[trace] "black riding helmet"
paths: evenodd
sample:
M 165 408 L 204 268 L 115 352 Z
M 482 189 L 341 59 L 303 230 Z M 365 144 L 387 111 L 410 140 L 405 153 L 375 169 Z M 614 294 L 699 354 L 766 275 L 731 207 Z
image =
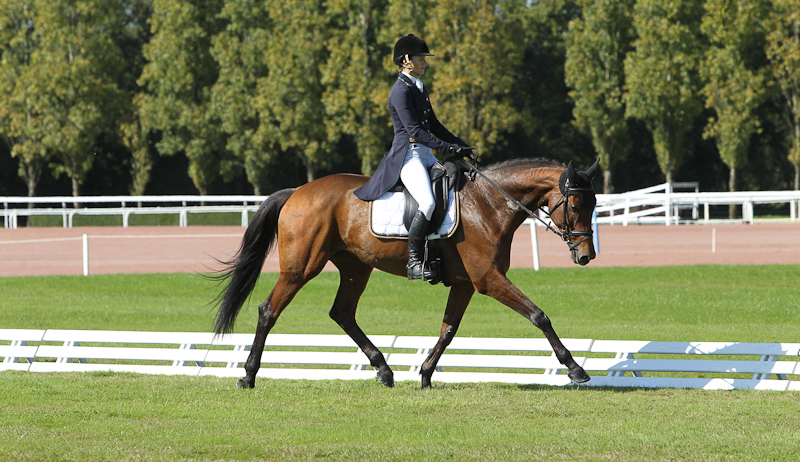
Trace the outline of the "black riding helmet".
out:
M 402 60 L 406 55 L 411 56 L 415 55 L 434 56 L 434 55 L 430 53 L 427 45 L 423 39 L 412 34 L 408 34 L 397 41 L 394 47 L 393 59 L 394 63 L 398 65 L 402 64 Z

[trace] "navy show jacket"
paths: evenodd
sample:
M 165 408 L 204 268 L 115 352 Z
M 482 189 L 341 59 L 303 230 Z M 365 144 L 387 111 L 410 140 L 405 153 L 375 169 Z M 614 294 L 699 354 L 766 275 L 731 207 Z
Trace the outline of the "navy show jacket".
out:
M 420 91 L 409 77 L 400 73 L 397 81 L 392 88 L 388 103 L 394 129 L 394 137 L 391 149 L 384 157 L 373 175 L 366 184 L 354 191 L 355 195 L 365 201 L 376 200 L 394 186 L 398 182 L 409 139 L 443 153 L 448 153 L 452 144 L 467 146 L 465 142 L 448 131 L 437 119 L 431 105 L 427 91 Z

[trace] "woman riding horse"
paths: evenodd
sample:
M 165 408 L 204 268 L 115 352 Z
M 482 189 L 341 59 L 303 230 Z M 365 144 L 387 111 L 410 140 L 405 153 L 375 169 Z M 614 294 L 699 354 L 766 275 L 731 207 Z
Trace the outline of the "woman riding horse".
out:
M 276 246 L 280 262 L 280 275 L 269 296 L 259 305 L 256 332 L 245 367 L 246 375 L 236 385 L 242 388 L 254 388 L 267 337 L 281 314 L 304 285 L 319 274 L 329 261 L 340 271 L 340 285 L 328 315 L 350 336 L 377 371 L 377 379 L 386 386 L 394 386 L 394 375 L 384 356 L 361 329 L 356 320 L 358 303 L 374 269 L 400 276 L 406 276 L 407 246 L 401 240 L 376 238 L 369 230 L 369 205 L 352 194 L 368 181 L 361 175 L 336 174 L 321 178 L 300 187 L 274 192 L 262 204 L 247 228 L 239 250 L 219 276 L 229 282 L 220 297 L 215 329 L 217 334 L 231 333 L 237 316 L 255 287 L 268 253 Z M 441 243 L 442 261 L 451 285 L 438 340 L 420 368 L 422 388 L 428 388 L 440 357 L 454 337 L 474 292 L 491 297 L 523 316 L 544 334 L 571 381 L 581 383 L 590 379 L 560 340 L 546 314 L 509 280 L 506 274 L 510 266 L 512 240 L 515 232 L 531 214 L 546 207 L 552 221 L 551 227 L 567 243 L 573 263 L 587 265 L 596 256 L 592 241 L 592 215 L 596 200 L 591 181 L 598 163 L 585 172 L 577 171 L 573 166 L 535 159 L 516 159 L 484 168 L 458 192 L 462 206 L 460 223 L 454 235 Z
M 377 200 L 400 180 L 410 194 L 418 202 L 418 209 L 408 229 L 408 243 L 409 257 L 407 265 L 407 276 L 409 280 L 418 279 L 430 280 L 433 274 L 423 274 L 423 258 L 426 230 L 434 212 L 435 204 L 428 170 L 437 160 L 433 153 L 433 149 L 443 153 L 452 153 L 456 156 L 464 156 L 470 151 L 465 142 L 448 131 L 437 119 L 421 79 L 427 68 L 426 56 L 433 56 L 424 40 L 411 34 L 399 39 L 394 46 L 394 61 L 400 68 L 398 79 L 391 91 L 388 102 L 394 129 L 394 137 L 391 150 L 384 157 L 372 178 L 362 187 L 355 191 L 356 196 L 365 201 Z

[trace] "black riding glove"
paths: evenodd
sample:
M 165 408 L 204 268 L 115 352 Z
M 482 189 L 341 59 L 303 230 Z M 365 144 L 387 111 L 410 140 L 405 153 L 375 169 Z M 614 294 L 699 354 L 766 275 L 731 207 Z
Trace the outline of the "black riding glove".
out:
M 454 143 L 451 147 L 451 151 L 453 156 L 458 159 L 462 159 L 469 156 L 474 148 L 467 146 L 462 146 Z

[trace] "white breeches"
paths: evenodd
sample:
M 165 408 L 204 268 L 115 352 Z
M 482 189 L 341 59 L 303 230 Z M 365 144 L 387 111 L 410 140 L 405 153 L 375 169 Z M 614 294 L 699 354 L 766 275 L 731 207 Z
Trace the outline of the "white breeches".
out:
M 400 174 L 400 178 L 407 190 L 419 205 L 418 210 L 422 211 L 425 215 L 426 219 L 431 220 L 435 206 L 428 170 L 437 160 L 429 147 L 416 143 L 409 143 Z

